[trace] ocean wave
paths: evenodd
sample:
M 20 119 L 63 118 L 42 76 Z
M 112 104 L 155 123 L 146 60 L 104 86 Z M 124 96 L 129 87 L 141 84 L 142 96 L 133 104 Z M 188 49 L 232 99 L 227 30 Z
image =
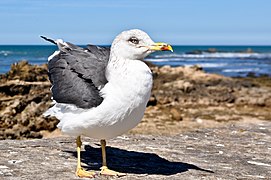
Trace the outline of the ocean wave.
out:
M 182 53 L 184 54 L 170 54 L 158 55 L 154 55 L 150 57 L 151 59 L 155 58 L 156 59 L 167 59 L 167 58 L 171 59 L 171 60 L 175 58 L 188 59 L 214 59 L 218 58 L 227 59 L 271 59 L 271 53 L 243 53 L 225 52 L 219 52 L 215 53 L 211 53 L 193 54 L 188 54 Z
M 224 67 L 230 65 L 226 63 L 198 63 L 198 65 L 204 68 L 209 68 Z
M 178 61 L 181 59 L 177 58 L 173 59 L 174 58 L 166 58 L 168 59 L 160 58 L 148 58 L 150 57 L 146 58 L 147 61 L 154 62 L 165 62 L 174 61 Z
M 11 56 L 9 55 L 14 56 L 24 56 L 28 54 L 28 52 L 26 51 L 15 51 L 1 50 L 0 53 L 0 57 L 1 55 L 4 56 Z
M 221 71 L 224 72 L 229 72 L 227 73 L 232 72 L 236 72 L 234 73 L 243 72 L 257 72 L 261 69 L 259 68 L 242 68 L 244 69 L 240 68 L 242 69 L 225 69 Z
M 13 51 L 8 51 L 2 50 L 1 52 L 0 50 L 0 55 L 7 56 L 13 53 L 11 52 Z

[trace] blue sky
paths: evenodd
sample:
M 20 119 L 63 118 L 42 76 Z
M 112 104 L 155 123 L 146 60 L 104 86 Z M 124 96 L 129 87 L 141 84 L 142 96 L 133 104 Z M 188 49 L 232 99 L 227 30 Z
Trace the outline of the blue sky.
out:
M 0 44 L 48 44 L 39 38 L 39 35 L 45 35 L 54 38 L 62 38 L 67 41 L 77 44 L 85 44 L 89 43 L 98 44 L 110 44 L 115 36 L 122 31 L 133 28 L 138 28 L 144 30 L 151 36 L 154 41 L 161 41 L 173 44 L 186 45 L 271 45 L 271 0 L 265 0 L 167 0 L 117 0 L 113 1 L 109 0 L 42 0 L 0 0 Z

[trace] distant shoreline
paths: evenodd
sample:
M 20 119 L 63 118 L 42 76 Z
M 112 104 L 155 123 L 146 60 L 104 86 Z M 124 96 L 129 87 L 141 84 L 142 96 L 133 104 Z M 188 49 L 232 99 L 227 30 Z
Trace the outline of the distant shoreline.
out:
M 220 74 L 229 77 L 265 76 L 271 76 L 271 46 L 207 46 L 209 45 L 202 46 L 183 45 L 179 46 L 173 46 L 174 52 L 159 52 L 152 54 L 145 59 L 159 66 L 169 65 L 173 67 L 199 65 L 207 72 Z M 56 46 L 50 44 L 46 45 L 0 45 L 0 74 L 7 73 L 10 69 L 10 65 L 21 60 L 27 60 L 32 64 L 42 64 L 47 63 L 47 59 L 57 48 Z

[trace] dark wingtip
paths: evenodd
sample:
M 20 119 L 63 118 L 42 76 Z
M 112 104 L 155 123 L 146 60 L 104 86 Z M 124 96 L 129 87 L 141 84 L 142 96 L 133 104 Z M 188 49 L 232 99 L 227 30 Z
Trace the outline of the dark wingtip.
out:
M 45 40 L 50 42 L 56 45 L 58 44 L 53 40 L 41 35 L 40 37 Z

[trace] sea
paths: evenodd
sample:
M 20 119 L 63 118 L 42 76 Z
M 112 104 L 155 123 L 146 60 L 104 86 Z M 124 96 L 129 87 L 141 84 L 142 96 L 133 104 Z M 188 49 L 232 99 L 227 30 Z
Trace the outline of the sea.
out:
M 197 65 L 202 67 L 205 72 L 220 74 L 225 76 L 232 77 L 263 76 L 267 76 L 271 77 L 271 46 L 187 46 L 181 45 L 183 46 L 173 46 L 174 52 L 156 52 L 148 56 L 146 60 L 151 62 L 156 65 L 161 66 L 168 65 L 173 67 L 182 66 L 192 66 Z M 4 74 L 10 70 L 10 65 L 22 60 L 26 60 L 33 64 L 42 64 L 47 63 L 47 58 L 57 49 L 56 46 L 46 45 L 0 45 L 0 74 Z

